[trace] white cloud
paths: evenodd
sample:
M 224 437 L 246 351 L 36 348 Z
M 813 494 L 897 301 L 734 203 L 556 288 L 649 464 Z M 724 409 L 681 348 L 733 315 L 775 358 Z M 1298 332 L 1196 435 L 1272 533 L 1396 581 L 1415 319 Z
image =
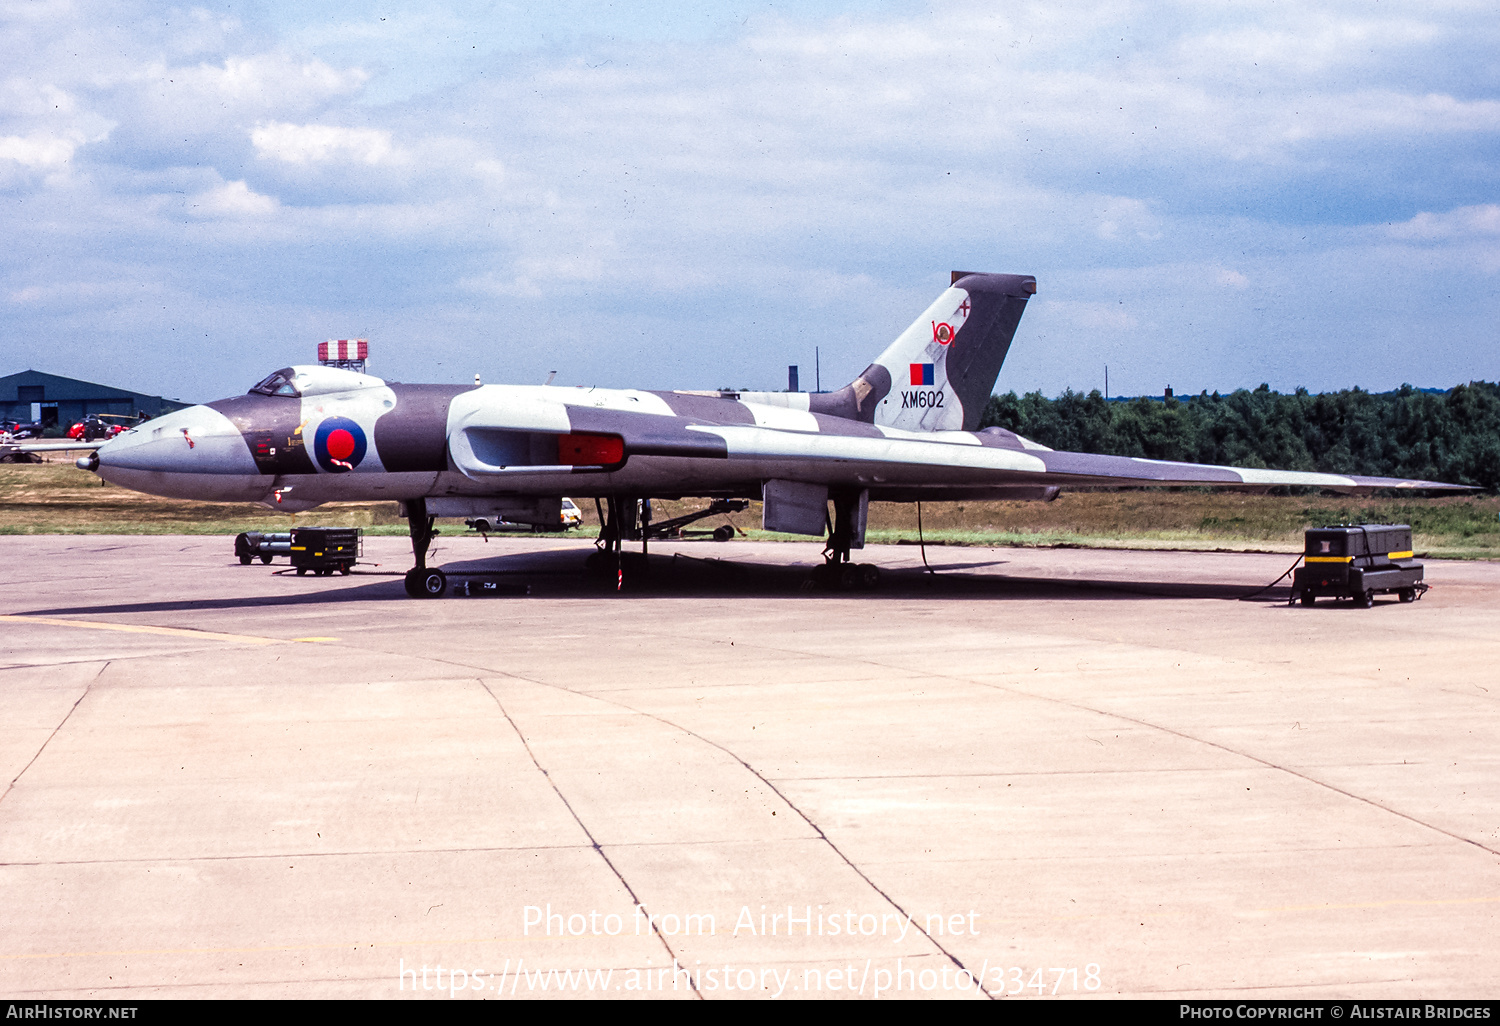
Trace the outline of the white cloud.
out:
M 356 93 L 368 79 L 368 73 L 356 68 L 339 71 L 320 61 L 299 61 L 279 52 L 242 57 L 228 56 L 221 65 L 205 63 L 190 67 L 176 67 L 158 63 L 145 69 L 137 77 L 162 89 L 163 94 L 173 92 L 196 95 L 199 99 L 253 108 L 299 108 Z M 161 87 L 180 87 L 174 91 Z
M 486 296 L 506 298 L 539 299 L 545 294 L 532 278 L 520 275 L 506 276 L 491 272 L 486 274 L 464 277 L 457 283 L 460 289 Z
M 73 114 L 78 107 L 73 96 L 51 83 L 34 83 L 13 74 L 0 84 L 0 116 L 16 116 L 49 117 Z
M 373 165 L 390 162 L 396 158 L 389 131 L 374 129 L 311 124 L 300 125 L 273 122 L 256 126 L 249 135 L 260 156 L 294 164 L 330 162 L 355 162 Z
M 1084 302 L 1052 300 L 1045 303 L 1045 315 L 1049 322 L 1090 330 L 1124 331 L 1138 327 L 1140 322 L 1136 316 L 1124 307 L 1123 302 Z
M 1279 114 L 1278 134 L 1285 141 L 1393 136 L 1419 132 L 1425 135 L 1471 133 L 1490 133 L 1500 130 L 1500 100 L 1461 101 L 1450 95 L 1434 93 L 1415 95 L 1388 90 L 1367 90 L 1310 97 L 1298 104 L 1296 110 L 1283 109 Z
M 532 299 L 555 294 L 562 288 L 584 282 L 596 282 L 603 278 L 607 271 L 605 256 L 594 253 L 577 253 L 569 255 L 561 254 L 533 257 L 524 257 L 515 261 L 511 276 L 490 272 L 461 279 L 457 284 L 464 290 L 482 294 Z M 598 243 L 596 248 L 606 250 L 610 248 L 608 241 Z
M 1098 221 L 1095 233 L 1102 239 L 1111 240 L 1119 238 L 1122 232 L 1126 232 L 1135 239 L 1155 239 L 1161 236 L 1160 223 L 1143 201 L 1127 197 L 1105 197 L 1097 206 L 1095 216 Z
M 1267 22 L 1186 34 L 1174 47 L 1180 63 L 1215 69 L 1261 69 L 1270 74 L 1312 75 L 1369 63 L 1380 55 L 1409 51 L 1438 41 L 1446 34 L 1438 24 L 1392 14 L 1382 18 L 1340 16 L 1336 12 L 1308 9 L 1299 5 L 1279 15 L 1271 9 L 1261 9 Z
M 75 140 L 44 136 L 24 137 L 3 135 L 0 139 L 0 159 L 11 160 L 32 168 L 57 168 L 70 161 L 78 144 Z
M 1500 204 L 1486 204 L 1459 208 L 1440 214 L 1423 211 L 1408 221 L 1390 226 L 1388 233 L 1393 238 L 1417 241 L 1438 241 L 1462 238 L 1500 236 Z
M 13 304 L 35 307 L 50 307 L 66 311 L 82 307 L 98 307 L 138 301 L 162 293 L 159 284 L 148 280 L 133 280 L 125 278 L 104 277 L 99 279 L 61 280 L 25 286 L 10 293 L 9 298 Z
M 216 15 L 73 1 L 24 9 L 0 34 L 0 186 L 23 201 L 0 206 L 0 232 L 35 244 L 0 260 L 0 281 L 31 283 L 33 264 L 52 262 L 61 281 L 97 256 L 173 282 L 193 309 L 207 310 L 230 282 L 268 307 L 267 325 L 373 308 L 418 336 L 441 324 L 492 336 L 564 291 L 580 310 L 579 372 L 606 381 L 641 331 L 621 328 L 628 316 L 654 317 L 652 332 L 702 334 L 694 360 L 753 362 L 772 349 L 762 334 L 822 347 L 823 361 L 860 358 L 909 320 L 950 266 L 1036 272 L 1052 305 L 1035 304 L 1017 346 L 1043 330 L 1054 353 L 1098 337 L 1123 354 L 1146 333 L 1202 338 L 1201 352 L 1218 353 L 1269 289 L 1290 307 L 1342 270 L 1341 294 L 1354 295 L 1367 281 L 1353 268 L 1399 257 L 1421 267 L 1482 269 L 1500 231 L 1492 156 L 1500 129 L 1500 89 L 1492 76 L 1500 16 L 1484 7 L 1410 6 L 1391 14 L 1358 0 L 1149 4 L 1135 0 L 1018 5 L 936 0 L 911 17 L 863 6 L 849 18 L 759 17 L 708 36 L 642 40 L 599 31 L 590 14 L 534 50 L 502 47 L 501 9 L 480 3 L 456 16 L 410 4 L 389 21 L 313 11 L 289 34 L 247 7 L 248 27 Z M 661 346 L 627 380 L 704 384 Z M 1371 338 L 1387 323 L 1355 303 L 1328 337 Z M 1494 293 L 1470 290 L 1443 314 L 1494 322 Z M 821 297 L 833 280 L 850 282 L 836 305 Z M 798 314 L 823 302 L 837 324 Z M 189 316 L 158 302 L 149 317 Z
M 10 76 L 0 86 L 0 161 L 6 161 L 38 171 L 55 171 L 69 164 L 80 147 L 107 138 L 111 124 L 90 112 L 81 110 L 74 96 L 50 82 L 33 83 L 17 76 Z
M 275 213 L 280 207 L 278 200 L 272 197 L 255 193 L 247 185 L 244 180 L 227 183 L 191 197 L 189 203 L 190 211 L 196 216 L 259 217 Z

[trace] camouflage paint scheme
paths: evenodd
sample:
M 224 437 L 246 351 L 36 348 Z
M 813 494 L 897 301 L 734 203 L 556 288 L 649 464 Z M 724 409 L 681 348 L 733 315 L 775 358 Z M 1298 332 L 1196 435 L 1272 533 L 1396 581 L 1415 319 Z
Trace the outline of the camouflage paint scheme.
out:
M 471 500 L 478 503 L 578 497 L 750 497 L 779 494 L 769 483 L 878 500 L 904 501 L 997 498 L 1050 499 L 1061 488 L 1189 485 L 1258 490 L 1280 485 L 1316 486 L 1344 492 L 1461 487 L 1428 481 L 1214 466 L 1054 451 L 1003 429 L 975 430 L 1034 286 L 1030 276 L 954 272 L 954 283 L 852 383 L 831 393 L 669 392 L 550 386 L 402 384 L 355 372 L 318 366 L 287 367 L 250 393 L 169 414 L 119 435 L 81 462 L 114 484 L 158 495 L 220 501 L 256 501 L 292 512 L 339 500 Z

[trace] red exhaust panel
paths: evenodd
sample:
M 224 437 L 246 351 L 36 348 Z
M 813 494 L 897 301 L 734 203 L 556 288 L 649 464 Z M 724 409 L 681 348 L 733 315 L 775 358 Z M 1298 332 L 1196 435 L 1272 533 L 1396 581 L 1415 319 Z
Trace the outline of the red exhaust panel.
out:
M 607 466 L 620 463 L 624 460 L 623 438 L 612 435 L 575 433 L 558 436 L 558 464 L 563 465 L 586 466 Z

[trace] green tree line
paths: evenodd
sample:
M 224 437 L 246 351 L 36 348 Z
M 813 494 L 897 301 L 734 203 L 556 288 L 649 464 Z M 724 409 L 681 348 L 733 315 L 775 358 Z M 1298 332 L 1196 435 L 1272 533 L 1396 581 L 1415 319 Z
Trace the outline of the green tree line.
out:
M 1105 400 L 1097 389 L 1085 395 L 1068 390 L 1054 400 L 1039 393 L 992 395 L 980 426 L 998 426 L 1060 450 L 1212 464 L 1413 478 L 1476 485 L 1492 492 L 1500 490 L 1500 384 L 1475 381 L 1440 394 L 1420 391 L 1407 384 L 1395 392 L 1372 394 L 1358 388 L 1314 395 L 1299 387 L 1293 395 L 1274 392 L 1264 383 L 1257 389 L 1165 399 Z

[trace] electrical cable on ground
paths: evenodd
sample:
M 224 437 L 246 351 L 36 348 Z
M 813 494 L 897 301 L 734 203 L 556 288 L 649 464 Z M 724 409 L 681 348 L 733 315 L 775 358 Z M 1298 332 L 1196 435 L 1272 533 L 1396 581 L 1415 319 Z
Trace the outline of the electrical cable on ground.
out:
M 1287 570 L 1277 578 L 1263 587 L 1242 596 L 1238 596 L 1238 600 L 1242 601 L 1247 600 L 1268 590 L 1293 573 L 1297 566 L 1302 560 L 1302 554 L 1298 554 L 1298 556 Z
M 921 505 L 920 501 L 916 503 L 919 534 L 919 546 L 924 567 L 927 573 L 935 574 L 936 572 L 928 563 L 925 551 L 925 541 L 923 533 Z

